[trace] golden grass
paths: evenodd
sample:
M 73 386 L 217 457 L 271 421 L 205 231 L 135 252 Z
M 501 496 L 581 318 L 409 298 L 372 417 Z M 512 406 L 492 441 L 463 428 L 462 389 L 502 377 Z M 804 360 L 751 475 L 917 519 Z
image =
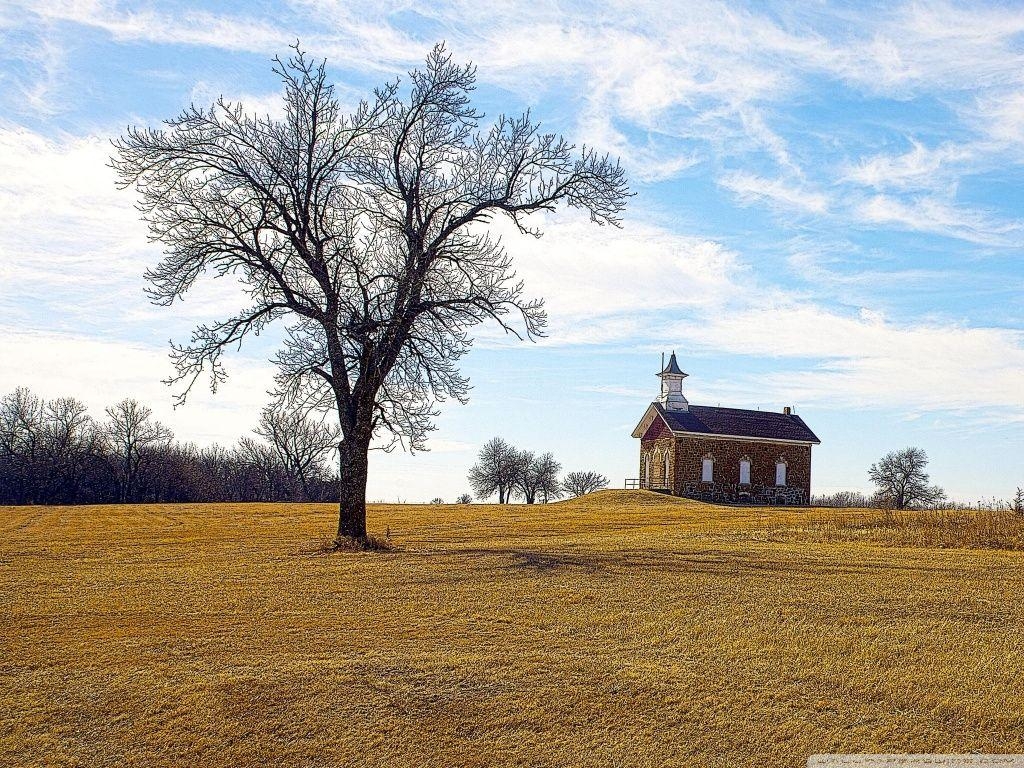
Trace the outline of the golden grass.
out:
M 768 522 L 767 528 L 780 540 L 807 541 L 864 541 L 888 546 L 1024 550 L 1024 516 L 1008 510 L 1000 511 L 979 509 L 921 510 L 828 509 L 811 511 L 797 518 L 781 516 Z
M 323 555 L 334 516 L 327 505 L 208 505 L 0 509 L 0 765 L 111 766 L 490 766 L 799 766 L 817 752 L 1024 752 L 1024 554 L 1006 549 L 972 549 L 886 522 L 884 512 L 723 508 L 638 492 L 610 491 L 549 506 L 375 506 L 370 511 L 371 534 L 391 533 L 397 552 Z

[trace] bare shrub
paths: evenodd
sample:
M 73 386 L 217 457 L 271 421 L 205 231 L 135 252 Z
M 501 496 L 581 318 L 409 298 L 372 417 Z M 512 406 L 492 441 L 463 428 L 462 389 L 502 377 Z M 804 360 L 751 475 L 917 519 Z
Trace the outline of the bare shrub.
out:
M 862 508 L 870 506 L 870 500 L 868 496 L 861 492 L 857 491 L 839 491 L 831 494 L 812 496 L 809 504 L 814 507 L 857 508 Z

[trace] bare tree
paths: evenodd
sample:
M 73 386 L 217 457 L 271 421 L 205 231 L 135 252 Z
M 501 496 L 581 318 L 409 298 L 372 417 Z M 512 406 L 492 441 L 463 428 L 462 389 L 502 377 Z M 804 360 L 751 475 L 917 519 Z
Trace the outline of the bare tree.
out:
M 46 458 L 48 484 L 47 503 L 53 503 L 58 499 L 66 503 L 77 503 L 83 474 L 86 468 L 86 463 L 96 458 L 101 439 L 97 426 L 87 411 L 86 405 L 73 397 L 62 397 L 45 403 L 43 410 L 44 451 Z
M 151 448 L 166 447 L 174 437 L 170 429 L 152 418 L 152 410 L 133 399 L 128 398 L 115 405 L 106 409 L 107 421 L 102 428 L 110 455 L 111 465 L 118 487 L 118 501 L 122 503 L 136 500 L 140 470 Z
M 255 433 L 268 442 L 277 455 L 289 478 L 293 491 L 293 496 L 305 500 L 310 499 L 310 481 L 312 475 L 322 475 L 321 468 L 329 452 L 337 446 L 339 434 L 338 428 L 307 417 L 297 410 L 287 410 L 271 406 L 264 409 Z
M 909 447 L 903 450 L 891 452 L 870 467 L 868 474 L 870 480 L 877 486 L 876 499 L 886 506 L 897 509 L 904 509 L 911 506 L 935 504 L 945 499 L 945 493 L 940 487 L 929 485 L 929 476 L 925 469 L 928 463 L 928 457 L 924 450 L 914 447 Z
M 473 501 L 473 496 L 467 493 L 464 493 L 457 498 L 455 503 L 461 505 L 471 504 Z
M 83 403 L 69 396 L 45 401 L 23 387 L 0 398 L 0 504 L 100 504 L 126 501 L 176 502 L 293 500 L 304 495 L 308 500 L 325 501 L 337 496 L 337 479 L 320 458 L 307 461 L 303 445 L 308 436 L 296 438 L 287 428 L 279 450 L 261 441 L 245 438 L 233 449 L 214 446 L 201 450 L 194 445 L 171 442 L 170 431 L 153 421 L 149 409 L 129 400 L 109 409 L 110 424 L 96 424 Z M 332 428 L 324 428 L 329 437 L 320 441 L 329 451 L 337 441 Z
M 44 435 L 44 402 L 26 387 L 18 387 L 0 401 L 0 457 L 3 461 L 7 482 L 11 487 L 11 494 L 16 504 L 38 502 L 41 491 L 41 479 L 40 464 L 43 457 Z
M 519 474 L 520 453 L 500 437 L 495 437 L 484 444 L 479 453 L 477 463 L 470 469 L 468 480 L 477 498 L 483 500 L 497 493 L 500 505 L 509 502 Z
M 537 470 L 539 480 L 537 489 L 544 503 L 560 498 L 564 492 L 562 483 L 559 477 L 562 467 L 560 463 L 556 461 L 550 452 L 546 452 L 538 458 L 539 466 Z
M 277 491 L 287 483 L 284 469 L 277 454 L 273 448 L 264 443 L 244 436 L 238 442 L 238 452 L 242 463 L 245 468 L 256 497 L 261 500 L 271 500 L 277 498 Z
M 1018 514 L 1024 514 L 1024 488 L 1017 487 L 1013 500 L 1013 511 Z
M 246 115 L 241 106 L 219 101 L 209 109 L 189 108 L 162 130 L 131 128 L 117 143 L 113 164 L 123 187 L 135 186 L 152 237 L 166 246 L 164 261 L 147 273 L 152 300 L 165 306 L 182 297 L 203 273 L 242 279 L 252 300 L 249 307 L 218 323 L 197 327 L 189 344 L 172 347 L 183 398 L 205 370 L 214 388 L 225 378 L 222 354 L 277 319 L 287 319 L 287 338 L 278 355 L 278 393 L 337 416 L 341 432 L 338 541 L 364 542 L 367 454 L 375 437 L 388 446 L 398 440 L 413 450 L 423 448 L 439 400 L 467 398 L 468 384 L 456 365 L 471 343 L 471 329 L 488 319 L 510 333 L 532 337 L 542 334 L 546 321 L 541 300 L 527 300 L 504 247 L 487 236 L 487 224 L 495 215 L 507 215 L 524 233 L 541 234 L 527 225 L 530 212 L 553 210 L 561 203 L 588 211 L 593 222 L 616 224 L 629 194 L 623 168 L 585 146 L 578 155 L 564 138 L 542 132 L 529 116 L 501 117 L 486 130 L 468 98 L 475 85 L 475 67 L 458 65 L 440 44 L 428 56 L 425 69 L 411 72 L 406 90 L 398 81 L 383 86 L 351 116 L 344 116 L 321 64 L 299 52 L 274 66 L 284 85 L 285 118 Z
M 516 467 L 518 474 L 515 480 L 516 487 L 523 496 L 526 504 L 533 504 L 538 494 L 542 497 L 545 503 L 551 498 L 558 498 L 560 484 L 558 478 L 561 467 L 550 452 L 537 456 L 530 452 L 521 452 Z
M 591 471 L 585 471 L 581 472 L 572 472 L 566 475 L 562 485 L 564 491 L 572 497 L 579 497 L 608 486 L 609 482 L 605 476 L 597 472 Z

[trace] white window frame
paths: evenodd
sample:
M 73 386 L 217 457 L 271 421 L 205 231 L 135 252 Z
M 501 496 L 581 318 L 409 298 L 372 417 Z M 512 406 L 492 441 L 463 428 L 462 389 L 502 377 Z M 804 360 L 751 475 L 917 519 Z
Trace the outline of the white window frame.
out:
M 785 460 L 781 459 L 776 463 L 776 474 L 775 483 L 777 487 L 786 487 L 787 483 L 787 464 Z
M 713 482 L 714 462 L 713 457 L 705 456 L 702 460 L 702 482 L 708 483 Z
M 744 458 L 740 460 L 739 467 L 739 485 L 750 485 L 751 463 L 750 458 Z

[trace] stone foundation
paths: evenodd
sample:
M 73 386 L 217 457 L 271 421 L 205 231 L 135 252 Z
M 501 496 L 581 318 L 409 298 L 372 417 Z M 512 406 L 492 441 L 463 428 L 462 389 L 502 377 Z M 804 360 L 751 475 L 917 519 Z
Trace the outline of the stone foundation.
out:
M 725 484 L 725 483 L 684 482 L 678 495 L 697 500 L 719 503 L 746 503 L 775 506 L 798 505 L 808 505 L 808 498 L 803 488 L 754 485 Z

